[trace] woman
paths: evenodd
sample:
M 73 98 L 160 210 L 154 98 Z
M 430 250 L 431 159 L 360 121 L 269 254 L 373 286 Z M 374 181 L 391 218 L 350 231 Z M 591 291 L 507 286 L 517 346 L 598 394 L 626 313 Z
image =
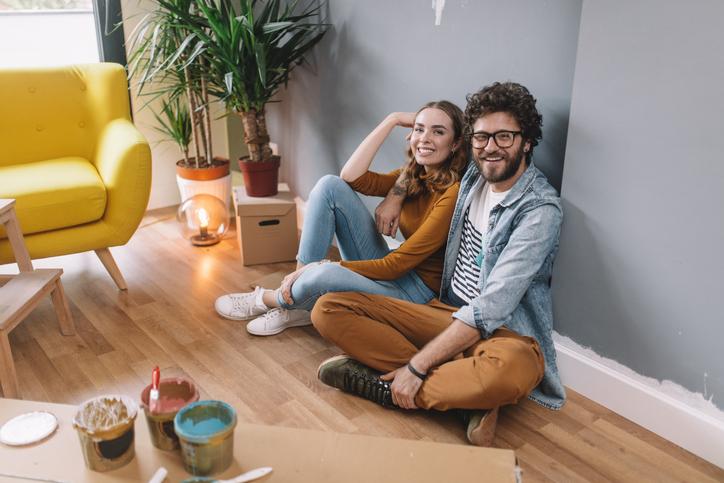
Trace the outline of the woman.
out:
M 429 102 L 416 113 L 392 113 L 373 130 L 358 147 L 344 166 L 339 177 L 326 175 L 316 184 L 309 197 L 298 255 L 297 270 L 285 278 L 280 288 L 273 290 L 257 287 L 253 292 L 223 295 L 216 300 L 215 307 L 220 316 L 234 320 L 242 320 L 261 315 L 247 324 L 247 330 L 254 335 L 273 335 L 291 327 L 311 324 L 308 312 L 320 296 L 329 292 L 353 291 L 390 296 L 418 303 L 426 303 L 437 295 L 440 285 L 446 239 L 467 157 L 463 134 L 463 112 L 455 105 L 447 101 Z M 392 187 L 403 169 L 409 183 L 399 222 L 400 229 L 407 240 L 391 252 L 371 216 L 355 192 L 373 196 L 385 196 Z M 405 166 L 386 175 L 367 171 L 382 143 L 397 126 L 412 127 Z M 324 259 L 335 234 L 343 262 L 330 262 Z

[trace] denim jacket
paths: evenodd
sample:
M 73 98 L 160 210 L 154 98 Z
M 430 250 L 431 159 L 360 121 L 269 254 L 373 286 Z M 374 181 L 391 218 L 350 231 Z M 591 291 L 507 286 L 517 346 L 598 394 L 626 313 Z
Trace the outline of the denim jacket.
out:
M 550 409 L 560 409 L 565 400 L 565 391 L 558 372 L 552 334 L 552 302 L 550 284 L 553 263 L 558 247 L 562 210 L 559 197 L 542 172 L 531 163 L 500 204 L 491 209 L 479 282 L 480 295 L 454 313 L 453 317 L 479 329 L 483 338 L 489 338 L 496 329 L 503 326 L 520 334 L 535 338 L 541 346 L 545 361 L 544 378 L 528 397 L 534 401 Z M 461 182 L 459 194 L 449 231 L 440 296 L 442 302 L 451 304 L 452 287 L 451 282 L 460 246 L 464 215 L 471 202 L 470 194 L 483 186 L 484 181 L 475 162 L 471 162 Z

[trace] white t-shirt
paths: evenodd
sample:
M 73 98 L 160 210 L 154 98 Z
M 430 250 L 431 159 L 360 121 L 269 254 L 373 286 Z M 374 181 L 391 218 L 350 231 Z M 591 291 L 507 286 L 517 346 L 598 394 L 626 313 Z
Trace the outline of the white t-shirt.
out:
M 489 218 L 491 209 L 500 203 L 510 190 L 498 193 L 491 191 L 489 183 L 485 183 L 482 189 L 478 188 L 471 196 L 473 197 L 464 217 L 460 248 L 451 283 L 453 292 L 462 300 L 468 303 L 480 293 L 479 288 L 480 269 L 482 264 L 482 259 L 485 247 L 485 234 L 488 228 Z

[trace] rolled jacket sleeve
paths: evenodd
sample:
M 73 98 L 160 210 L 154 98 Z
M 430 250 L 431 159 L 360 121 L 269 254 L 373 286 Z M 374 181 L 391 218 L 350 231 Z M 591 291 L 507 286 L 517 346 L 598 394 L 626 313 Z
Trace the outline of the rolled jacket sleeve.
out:
M 453 317 L 468 325 L 478 327 L 483 338 L 489 338 L 494 331 L 510 321 L 515 310 L 548 256 L 552 253 L 557 245 L 562 217 L 560 207 L 556 203 L 544 201 L 520 213 L 520 218 L 507 243 L 501 252 L 487 278 L 479 296 L 453 314 Z

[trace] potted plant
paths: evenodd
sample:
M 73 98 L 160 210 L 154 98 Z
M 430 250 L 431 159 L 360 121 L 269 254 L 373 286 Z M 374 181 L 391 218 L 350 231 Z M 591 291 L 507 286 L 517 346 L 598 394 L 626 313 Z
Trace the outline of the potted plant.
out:
M 163 1 L 159 3 L 174 3 L 177 8 L 175 13 L 203 45 L 207 89 L 210 94 L 222 100 L 228 110 L 240 116 L 244 129 L 244 140 L 250 156 L 239 159 L 239 165 L 244 175 L 246 191 L 251 196 L 269 196 L 277 193 L 279 157 L 272 154 L 266 125 L 265 106 L 288 80 L 293 68 L 303 62 L 308 51 L 319 42 L 326 31 L 327 24 L 311 21 L 320 15 L 320 6 L 297 7 L 297 1 L 270 0 L 263 2 L 252 0 L 186 0 L 195 2 L 195 8 L 186 8 L 178 2 Z
M 210 108 L 211 96 L 208 88 L 207 69 L 208 60 L 203 42 L 193 33 L 194 26 L 184 23 L 184 19 L 192 18 L 177 13 L 185 10 L 191 15 L 196 15 L 195 0 L 158 0 L 154 10 L 144 15 L 130 36 L 129 76 L 135 83 L 139 95 L 149 99 L 144 107 L 161 97 L 161 112 L 153 111 L 158 124 L 157 129 L 178 145 L 184 158 L 176 162 L 177 178 L 182 201 L 198 193 L 206 193 L 218 196 L 227 204 L 230 192 L 229 160 L 213 155 Z M 190 156 L 191 145 L 195 156 Z
M 192 133 L 192 124 L 189 111 L 179 97 L 169 100 L 162 100 L 160 113 L 153 110 L 153 114 L 157 122 L 156 130 L 166 136 L 168 140 L 174 142 L 182 153 L 184 158 L 178 162 L 186 166 L 191 166 L 191 160 L 189 155 Z

